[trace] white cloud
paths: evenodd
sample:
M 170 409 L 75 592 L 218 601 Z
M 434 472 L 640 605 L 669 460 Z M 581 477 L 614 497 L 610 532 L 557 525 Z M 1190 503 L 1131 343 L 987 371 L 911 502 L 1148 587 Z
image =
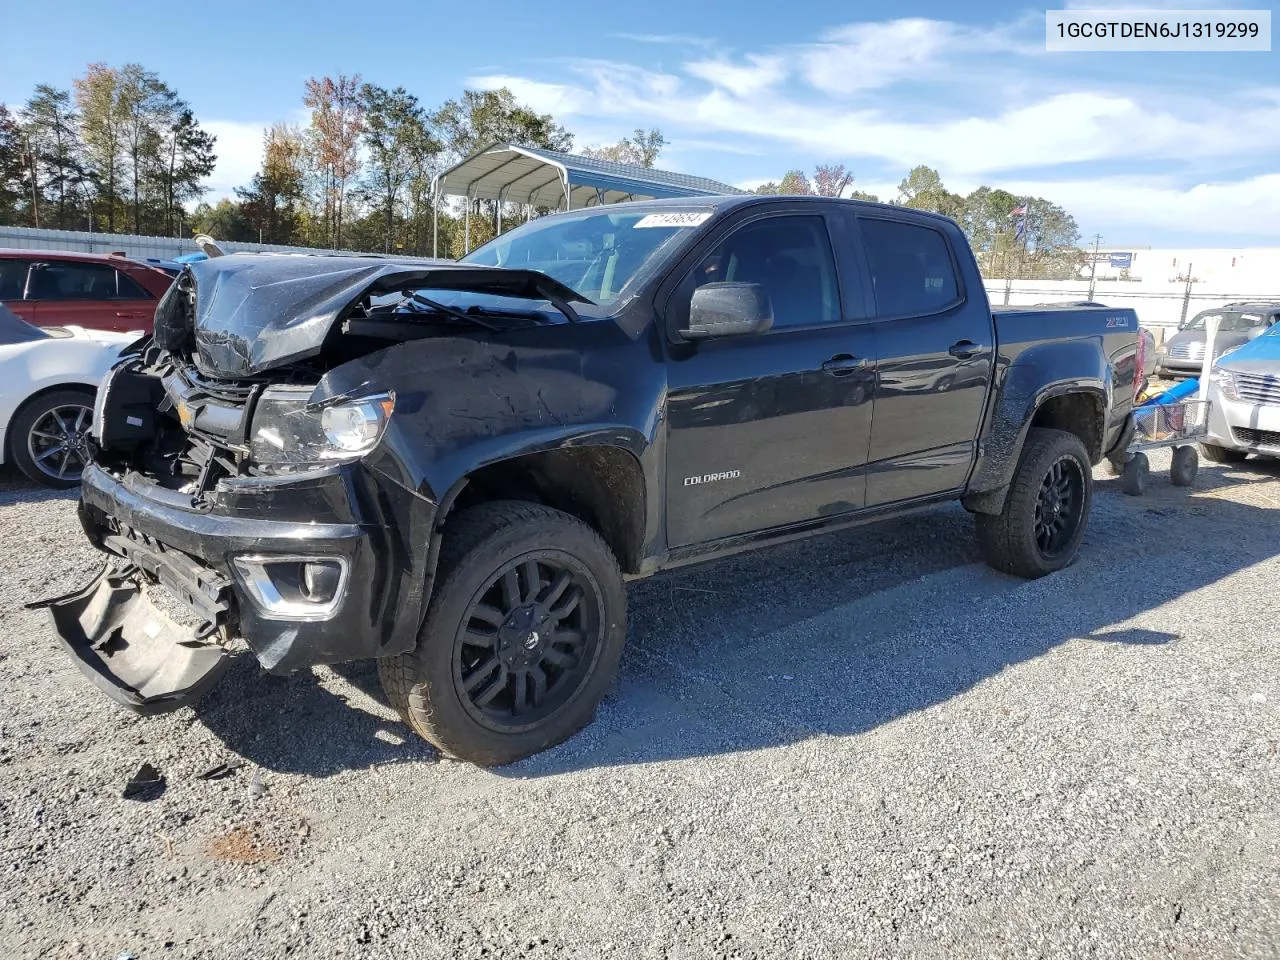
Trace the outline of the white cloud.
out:
M 920 18 L 905 18 L 892 21 L 849 24 L 829 31 L 821 42 L 797 48 L 796 55 L 806 81 L 817 90 L 836 95 L 884 87 L 900 80 L 920 81 L 948 67 L 948 61 L 999 52 L 1041 52 L 1036 48 L 1016 41 L 1012 28 L 982 30 L 943 21 Z
M 1249 142 L 1254 155 L 1280 148 L 1280 92 L 1265 89 L 1198 97 L 1168 96 L 1161 91 L 1132 87 L 1121 93 L 1088 90 L 1043 94 L 990 112 L 982 107 L 952 108 L 949 119 L 918 115 L 911 104 L 878 95 L 867 103 L 757 87 L 755 95 L 739 96 L 723 83 L 700 89 L 687 77 L 655 73 L 628 64 L 591 62 L 574 66 L 586 82 L 570 87 L 540 83 L 526 87 L 531 103 L 543 110 L 560 101 L 593 118 L 627 118 L 629 122 L 661 124 L 674 140 L 684 129 L 705 139 L 710 132 L 784 145 L 792 151 L 836 158 L 869 157 L 907 168 L 921 162 L 940 168 L 944 174 L 976 177 L 1038 166 L 1110 160 L 1239 158 L 1239 143 Z M 518 78 L 501 78 L 515 88 Z
M 753 55 L 748 57 L 746 65 L 736 65 L 724 60 L 710 60 L 693 62 L 685 65 L 685 70 L 691 75 L 702 79 L 739 97 L 749 97 L 775 86 L 785 79 L 790 69 L 782 57 Z
M 1235 181 L 1203 182 L 1186 188 L 1145 178 L 1115 177 L 1084 181 L 1026 180 L 1000 184 L 1017 195 L 1029 194 L 1043 196 L 1069 210 L 1080 223 L 1105 223 L 1131 229 L 1155 228 L 1223 235 L 1248 234 L 1280 238 L 1280 174 L 1268 174 Z
M 514 75 L 493 74 L 467 78 L 466 87 L 487 90 L 508 88 L 518 101 L 539 112 L 550 113 L 558 117 L 582 113 L 587 104 L 587 92 L 578 88 L 562 84 L 544 82 Z
M 712 46 L 715 42 L 709 38 L 683 34 L 663 34 L 618 32 L 610 34 L 610 38 L 625 40 L 640 43 L 660 45 L 676 45 L 706 47 Z
M 858 171 L 860 157 L 889 173 L 923 163 L 938 168 L 950 188 L 965 193 L 984 182 L 1060 202 L 1086 227 L 1204 231 L 1210 234 L 1280 234 L 1280 175 L 1250 176 L 1224 173 L 1280 152 L 1280 88 L 1215 75 L 1205 61 L 1197 61 L 1195 86 L 1173 67 L 1128 67 L 1117 61 L 1105 79 L 1094 79 L 1072 55 L 1043 56 L 1043 19 L 1037 14 L 987 29 L 921 17 L 850 24 L 824 32 L 813 41 L 689 60 L 676 70 L 658 71 L 626 62 L 570 61 L 567 83 L 519 77 L 494 77 L 539 110 L 575 116 L 575 125 L 628 131 L 636 125 L 660 125 L 675 151 L 712 150 L 777 158 L 736 171 L 741 184 L 752 188 L 805 161 L 843 161 Z M 897 183 L 860 181 L 855 188 L 891 199 Z M 1176 160 L 1185 172 L 1176 178 L 1143 176 L 1144 165 L 1166 170 Z M 1086 164 L 1101 173 L 1086 180 L 1060 172 L 1069 164 Z
M 253 123 L 219 120 L 201 121 L 202 127 L 216 137 L 215 152 L 217 159 L 215 168 L 207 183 L 210 192 L 204 198 L 213 203 L 224 197 L 232 197 L 234 188 L 246 185 L 259 170 L 262 158 L 264 132 L 270 123 Z

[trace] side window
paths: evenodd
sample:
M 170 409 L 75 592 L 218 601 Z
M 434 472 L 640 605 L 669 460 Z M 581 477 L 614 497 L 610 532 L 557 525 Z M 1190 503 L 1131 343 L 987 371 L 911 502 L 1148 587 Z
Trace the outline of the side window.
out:
M 942 233 L 931 228 L 907 222 L 861 218 L 861 231 L 875 293 L 878 313 L 882 316 L 926 315 L 944 308 L 958 298 L 959 287 L 945 238 Z
M 33 280 L 33 299 L 52 300 L 109 300 L 117 297 L 116 270 L 111 266 L 86 263 L 55 263 L 47 264 L 36 271 Z
M 687 318 L 689 301 L 694 288 L 710 282 L 741 282 L 762 284 L 770 299 L 774 315 L 774 328 L 830 323 L 841 318 L 834 260 L 825 222 L 821 216 L 778 216 L 751 223 L 733 232 L 718 244 L 694 269 L 679 293 L 681 318 Z
M 141 300 L 154 299 L 137 283 L 121 271 L 116 271 L 117 289 L 117 294 L 120 299 L 137 299 Z
M 30 262 L 25 260 L 9 259 L 0 259 L 0 301 L 19 300 L 23 299 Z

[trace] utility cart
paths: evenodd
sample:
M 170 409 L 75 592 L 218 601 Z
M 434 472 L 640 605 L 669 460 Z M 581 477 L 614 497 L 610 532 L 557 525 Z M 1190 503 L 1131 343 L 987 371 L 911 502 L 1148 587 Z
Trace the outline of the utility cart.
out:
M 1198 472 L 1199 460 L 1195 445 L 1207 435 L 1210 401 L 1191 398 L 1159 402 L 1165 397 L 1157 397 L 1135 410 L 1135 431 L 1124 460 L 1112 459 L 1112 469 L 1120 476 L 1122 489 L 1127 494 L 1139 497 L 1145 490 L 1151 468 L 1145 451 L 1167 447 L 1174 448 L 1170 476 L 1174 486 L 1191 486 Z

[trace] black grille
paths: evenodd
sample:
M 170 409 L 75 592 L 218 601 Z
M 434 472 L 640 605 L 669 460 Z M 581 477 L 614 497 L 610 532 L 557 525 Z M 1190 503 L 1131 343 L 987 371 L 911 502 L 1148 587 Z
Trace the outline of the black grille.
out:
M 1280 432 L 1274 431 L 1259 430 L 1250 428 L 1233 427 L 1232 431 L 1237 442 L 1252 446 L 1280 447 Z

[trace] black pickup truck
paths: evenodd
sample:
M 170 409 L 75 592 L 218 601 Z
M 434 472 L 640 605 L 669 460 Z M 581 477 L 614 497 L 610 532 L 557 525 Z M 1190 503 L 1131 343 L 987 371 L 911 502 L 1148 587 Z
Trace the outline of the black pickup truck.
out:
M 966 239 L 952 220 L 896 207 L 816 198 L 735 197 L 601 206 L 538 219 L 501 236 L 459 263 L 281 255 L 227 255 L 188 266 L 159 305 L 153 334 L 124 357 L 98 392 L 93 461 L 84 472 L 79 516 L 90 539 L 110 556 L 102 574 L 80 591 L 48 602 L 58 634 L 90 678 L 130 708 L 149 713 L 189 704 L 215 681 L 240 637 L 268 672 L 287 672 L 325 663 L 376 657 L 387 696 L 416 731 L 449 755 L 489 765 L 514 761 L 565 739 L 588 722 L 616 672 L 626 630 L 626 579 L 959 499 L 974 515 L 982 552 L 996 569 L 1027 578 L 1052 573 L 1075 558 L 1088 520 L 1093 465 L 1125 448 L 1131 428 L 1138 325 L 1133 311 L 1093 307 L 992 310 Z M 155 586 L 165 587 L 171 613 L 157 605 Z

